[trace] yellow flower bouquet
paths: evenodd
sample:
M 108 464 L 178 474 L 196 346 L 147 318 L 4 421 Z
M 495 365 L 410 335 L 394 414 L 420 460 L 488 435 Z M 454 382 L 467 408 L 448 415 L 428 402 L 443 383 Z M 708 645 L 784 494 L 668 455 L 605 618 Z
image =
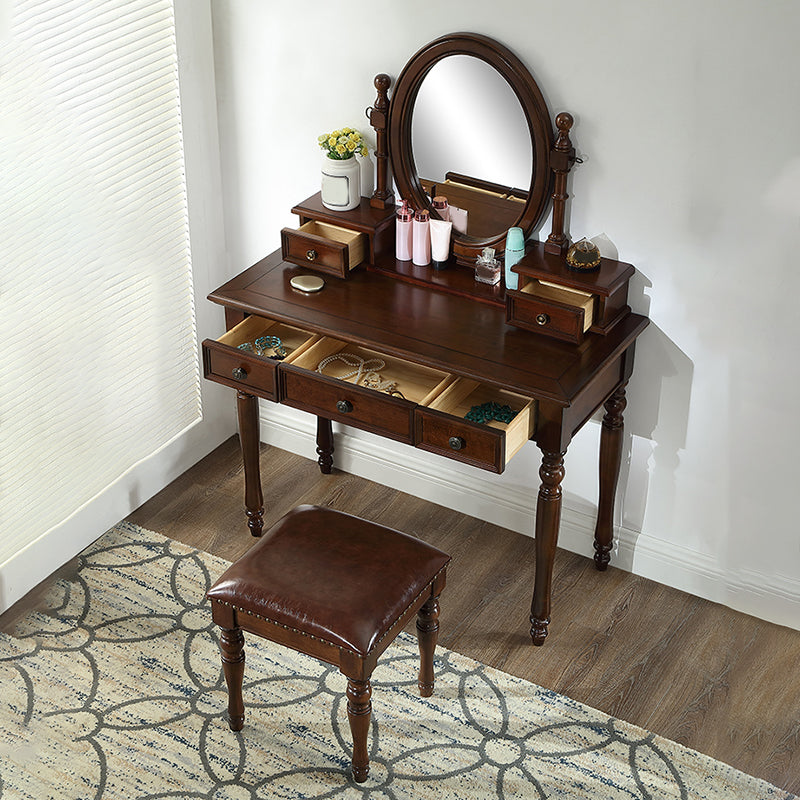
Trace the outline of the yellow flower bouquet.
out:
M 349 127 L 333 130 L 330 134 L 323 134 L 318 137 L 318 143 L 322 150 L 326 152 L 328 158 L 335 160 L 345 160 L 357 155 L 367 156 L 367 148 L 360 132 Z

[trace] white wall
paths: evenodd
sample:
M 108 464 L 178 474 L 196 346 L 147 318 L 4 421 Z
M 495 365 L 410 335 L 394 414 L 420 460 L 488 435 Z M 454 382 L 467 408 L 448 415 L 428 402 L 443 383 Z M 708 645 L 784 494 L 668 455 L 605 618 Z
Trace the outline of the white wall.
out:
M 345 14 L 337 4 L 212 0 L 227 236 L 232 268 L 244 268 L 279 246 L 279 228 L 295 223 L 289 208 L 319 188 L 317 134 L 348 123 L 369 131 L 363 110 L 374 101 L 373 75 L 384 71 L 395 77 L 413 52 L 437 35 L 460 30 L 480 32 L 501 40 L 531 68 L 554 114 L 567 109 L 576 117 L 572 138 L 585 163 L 574 171 L 570 229 L 573 238 L 607 236 L 606 253 L 637 265 L 631 304 L 653 320 L 639 344 L 626 417 L 630 461 L 624 465 L 617 506 L 621 545 L 613 564 L 781 623 L 800 627 L 800 539 L 795 532 L 798 374 L 794 341 L 799 329 L 793 288 L 800 215 L 800 108 L 798 102 L 800 5 L 789 2 L 753 3 L 686 0 L 670 3 L 603 2 L 378 2 Z M 386 461 L 376 467 L 374 453 L 388 445 L 360 434 L 346 439 L 344 465 L 530 534 L 539 455 L 529 443 L 500 480 L 481 484 L 486 474 L 456 466 L 434 485 L 393 473 Z M 568 453 L 562 545 L 590 554 L 599 425 L 595 420 L 579 434 Z M 264 436 L 313 455 L 310 419 L 270 409 Z M 402 454 L 420 469 L 440 473 L 407 447 Z M 461 490 L 464 484 L 488 487 L 481 496 Z

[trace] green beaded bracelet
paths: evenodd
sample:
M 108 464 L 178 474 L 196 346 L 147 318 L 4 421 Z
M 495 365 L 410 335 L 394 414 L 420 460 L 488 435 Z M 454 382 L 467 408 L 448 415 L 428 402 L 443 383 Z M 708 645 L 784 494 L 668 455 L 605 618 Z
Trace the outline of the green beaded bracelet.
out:
M 495 401 L 491 401 L 480 405 L 473 406 L 465 416 L 465 419 L 471 421 L 483 424 L 493 421 L 498 421 L 506 424 L 512 421 L 516 414 L 508 405 L 501 405 Z
M 255 339 L 255 346 L 247 341 L 238 345 L 238 349 L 248 352 L 253 352 L 257 355 L 264 357 L 266 356 L 266 351 L 272 349 L 275 355 L 268 357 L 277 360 L 281 360 L 286 357 L 287 351 L 279 337 L 275 336 L 263 336 Z

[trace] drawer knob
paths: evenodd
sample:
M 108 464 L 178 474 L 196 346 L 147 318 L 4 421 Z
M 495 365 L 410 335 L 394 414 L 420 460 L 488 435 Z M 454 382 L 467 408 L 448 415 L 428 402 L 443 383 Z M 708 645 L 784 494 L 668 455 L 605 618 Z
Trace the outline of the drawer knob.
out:
M 312 262 L 316 260 L 317 256 L 318 255 L 316 251 L 312 249 L 309 249 L 306 253 L 306 257 L 308 261 Z
M 347 400 L 339 400 L 336 404 L 337 410 L 342 413 L 350 413 L 353 409 L 352 403 Z
M 537 315 L 536 320 L 537 324 L 541 325 L 545 325 L 549 323 L 550 319 L 549 315 L 545 313 L 541 313 Z
M 456 451 L 460 451 L 464 448 L 466 444 L 465 440 L 461 437 L 455 436 L 449 437 L 449 444 L 450 448 Z
M 237 380 L 243 380 L 247 378 L 247 371 L 241 367 L 237 367 L 232 370 L 232 377 Z

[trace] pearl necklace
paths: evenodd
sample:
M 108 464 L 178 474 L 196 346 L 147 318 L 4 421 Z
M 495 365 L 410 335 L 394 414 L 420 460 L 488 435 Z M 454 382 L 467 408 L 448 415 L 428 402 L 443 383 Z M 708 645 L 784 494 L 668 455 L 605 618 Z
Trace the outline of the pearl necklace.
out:
M 368 359 L 366 360 L 356 355 L 348 353 L 336 353 L 327 357 L 320 361 L 316 369 L 318 373 L 322 374 L 325 367 L 336 361 L 342 361 L 345 365 L 357 368 L 339 377 L 343 381 L 355 376 L 354 383 L 359 384 L 366 369 L 371 375 L 386 367 L 385 361 L 379 358 Z

